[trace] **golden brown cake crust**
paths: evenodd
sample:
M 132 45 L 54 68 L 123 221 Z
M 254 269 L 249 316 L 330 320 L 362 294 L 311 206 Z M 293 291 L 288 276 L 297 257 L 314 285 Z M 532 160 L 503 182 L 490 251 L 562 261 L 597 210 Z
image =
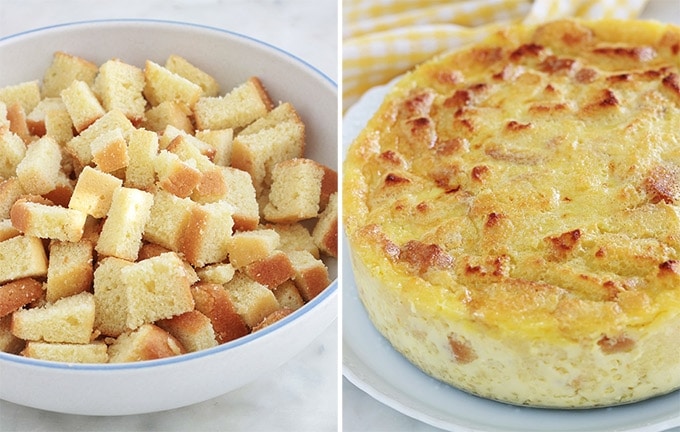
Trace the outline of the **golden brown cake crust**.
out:
M 651 22 L 633 21 L 582 22 L 565 20 L 534 27 L 514 27 L 502 30 L 483 43 L 433 59 L 400 80 L 350 148 L 344 168 L 344 222 L 350 243 L 359 292 L 376 326 L 401 351 L 427 372 L 466 390 L 514 403 L 566 407 L 608 405 L 642 399 L 680 388 L 679 338 L 669 336 L 680 327 L 680 217 L 680 27 Z M 511 362 L 546 354 L 533 373 L 521 372 L 524 383 L 509 391 L 477 369 L 482 368 L 512 375 L 522 367 Z M 554 375 L 557 383 L 544 393 L 528 394 Z M 492 364 L 491 355 L 508 357 L 505 365 Z M 612 370 L 617 361 L 628 366 Z M 608 368 L 600 378 L 592 374 Z M 600 386 L 596 380 L 616 382 Z
M 196 304 L 196 309 L 205 315 L 211 320 L 215 332 L 217 343 L 222 344 L 246 335 L 249 331 L 249 329 L 244 321 L 237 312 L 227 292 L 222 285 L 218 284 L 204 283 L 199 283 L 192 286 L 192 291 Z
M 0 285 L 0 317 L 3 317 L 40 298 L 44 295 L 44 291 L 42 283 L 32 278 L 22 278 Z

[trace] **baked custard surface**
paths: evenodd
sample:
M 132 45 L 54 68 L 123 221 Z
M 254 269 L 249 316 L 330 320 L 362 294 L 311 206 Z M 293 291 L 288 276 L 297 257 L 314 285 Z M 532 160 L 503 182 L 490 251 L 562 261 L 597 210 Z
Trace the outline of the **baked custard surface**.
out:
M 561 20 L 537 26 L 511 26 L 479 44 L 434 58 L 401 77 L 349 149 L 343 168 L 343 216 L 358 293 L 374 325 L 400 353 L 428 374 L 473 394 L 514 404 L 545 407 L 582 408 L 629 403 L 680 389 L 680 27 L 653 22 Z

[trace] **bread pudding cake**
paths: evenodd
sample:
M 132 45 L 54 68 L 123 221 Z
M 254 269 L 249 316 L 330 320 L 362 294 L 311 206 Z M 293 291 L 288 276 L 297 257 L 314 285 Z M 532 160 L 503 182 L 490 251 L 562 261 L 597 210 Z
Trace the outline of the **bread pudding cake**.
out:
M 372 322 L 399 352 L 428 374 L 465 391 L 494 400 L 537 407 L 584 408 L 630 403 L 680 389 L 680 27 L 648 21 L 591 21 L 561 20 L 539 25 L 510 26 L 478 44 L 438 56 L 407 73 L 388 92 L 383 103 L 347 151 L 343 182 L 343 216 L 357 289 Z

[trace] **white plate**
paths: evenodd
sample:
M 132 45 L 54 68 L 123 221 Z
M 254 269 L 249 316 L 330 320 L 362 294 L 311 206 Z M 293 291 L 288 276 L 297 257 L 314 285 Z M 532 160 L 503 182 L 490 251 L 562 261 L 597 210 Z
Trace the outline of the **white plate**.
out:
M 643 432 L 661 431 L 680 426 L 680 391 L 664 396 L 633 404 L 616 407 L 586 410 L 568 410 L 538 409 L 514 406 L 480 398 L 458 390 L 426 375 L 400 355 L 373 326 L 358 296 L 349 257 L 347 240 L 343 237 L 342 275 L 343 341 L 343 375 L 352 383 L 379 401 L 404 414 L 433 426 L 458 432 L 467 431 L 519 431 L 526 432 L 539 431 L 564 432 L 632 431 Z M 389 85 L 372 89 L 348 110 L 343 120 L 343 153 L 378 107 L 388 90 Z

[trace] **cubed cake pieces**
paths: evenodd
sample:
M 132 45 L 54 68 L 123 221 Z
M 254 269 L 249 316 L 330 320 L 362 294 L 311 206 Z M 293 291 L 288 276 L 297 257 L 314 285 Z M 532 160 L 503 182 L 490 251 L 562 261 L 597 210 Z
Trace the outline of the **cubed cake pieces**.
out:
M 21 198 L 15 202 L 10 211 L 10 216 L 13 226 L 21 232 L 26 235 L 47 239 L 52 239 L 77 242 L 82 238 L 84 230 L 87 214 L 78 210 L 49 204 L 43 199 L 29 197 Z
M 280 305 L 271 290 L 243 274 L 237 272 L 233 279 L 228 283 L 224 285 L 234 305 L 235 309 L 249 327 L 252 328 L 259 324 L 266 316 L 280 309 Z
M 141 123 L 144 118 L 145 109 L 147 103 L 142 93 L 145 85 L 145 79 L 143 71 L 139 68 L 124 62 L 118 59 L 111 59 L 102 64 L 94 82 L 94 89 L 106 111 L 110 111 L 116 109 L 120 111 L 135 124 Z
M 93 335 L 95 316 L 95 303 L 94 296 L 88 292 L 84 292 L 63 298 L 52 303 L 48 303 L 41 307 L 18 310 L 12 314 L 12 333 L 23 340 L 68 343 L 89 343 Z
M 271 175 L 271 187 L 269 192 L 268 201 L 264 209 L 264 216 L 266 220 L 279 223 L 292 223 L 307 219 L 314 218 L 325 208 L 331 194 L 337 192 L 337 175 L 334 170 L 310 159 L 300 158 L 293 158 L 278 163 L 273 167 Z
M 55 343 L 36 341 L 28 341 L 21 353 L 22 356 L 38 359 L 70 363 L 104 363 L 108 362 L 108 347 L 106 343 L 102 341 L 94 341 L 90 343 L 81 344 L 67 343 Z
M 42 92 L 44 97 L 59 97 L 62 90 L 69 86 L 72 82 L 77 80 L 92 85 L 98 72 L 98 66 L 95 64 L 83 58 L 61 51 L 56 51 L 53 55 L 52 61 L 44 73 L 42 83 Z
M 41 239 L 37 237 L 21 235 L 0 242 L 0 283 L 14 280 L 26 277 L 41 277 L 47 275 L 48 265 L 47 256 Z
M 233 301 L 222 284 L 200 282 L 194 285 L 191 290 L 195 301 L 196 309 L 209 318 L 212 324 L 218 344 L 225 343 L 248 334 L 250 330 L 242 316 L 238 313 Z
M 30 81 L 0 88 L 0 350 L 38 359 L 75 363 L 123 362 L 149 360 L 211 348 L 265 328 L 300 308 L 329 284 L 321 254 L 333 256 L 337 235 L 337 173 L 305 156 L 305 125 L 291 102 L 273 103 L 260 78 L 252 76 L 221 95 L 219 81 L 183 57 L 171 54 L 163 66 L 148 59 L 142 68 L 115 58 L 96 64 L 63 52 L 55 53 L 42 81 Z
M 197 310 L 192 310 L 170 318 L 157 321 L 156 325 L 165 330 L 177 339 L 188 352 L 194 352 L 213 347 L 218 345 L 215 333 L 211 321 L 208 317 Z
M 57 142 L 50 137 L 44 137 L 30 144 L 27 149 L 23 158 L 16 167 L 16 175 L 26 193 L 40 195 L 52 191 L 56 186 L 59 179 L 59 172 L 61 168 L 61 150 Z
M 82 240 L 78 242 L 60 241 L 52 241 L 49 248 L 49 260 L 47 272 L 46 297 L 47 302 L 53 302 L 61 298 L 77 294 L 91 289 L 93 277 L 93 243 L 87 240 Z
M 131 261 L 136 261 L 141 246 L 144 229 L 150 217 L 153 203 L 153 194 L 134 188 L 121 187 L 114 190 L 110 206 L 95 248 L 100 255 L 107 256 L 114 256 Z
M 0 317 L 5 317 L 26 305 L 41 298 L 44 294 L 43 284 L 36 279 L 27 277 L 19 279 L 0 285 Z
M 126 332 L 120 335 L 109 347 L 108 351 L 110 363 L 119 363 L 152 360 L 184 354 L 185 350 L 181 343 L 169 333 L 156 325 L 147 323 L 132 331 Z
M 68 206 L 73 209 L 79 210 L 96 218 L 101 218 L 105 217 L 109 210 L 113 197 L 114 191 L 122 186 L 122 180 L 110 174 L 86 165 L 82 171 L 75 186 L 70 200 Z
M 241 128 L 246 126 L 264 115 L 272 109 L 272 102 L 261 81 L 255 77 L 251 78 L 239 85 L 223 96 L 201 97 L 194 108 L 194 113 L 196 125 L 198 130 L 212 129 Z
M 194 303 L 190 288 L 194 280 L 188 272 L 182 259 L 175 252 L 169 252 L 134 263 L 114 257 L 105 258 L 94 272 L 94 293 L 97 304 L 97 329 L 106 335 L 117 336 L 124 332 L 135 329 L 144 324 L 171 317 L 194 309 Z

